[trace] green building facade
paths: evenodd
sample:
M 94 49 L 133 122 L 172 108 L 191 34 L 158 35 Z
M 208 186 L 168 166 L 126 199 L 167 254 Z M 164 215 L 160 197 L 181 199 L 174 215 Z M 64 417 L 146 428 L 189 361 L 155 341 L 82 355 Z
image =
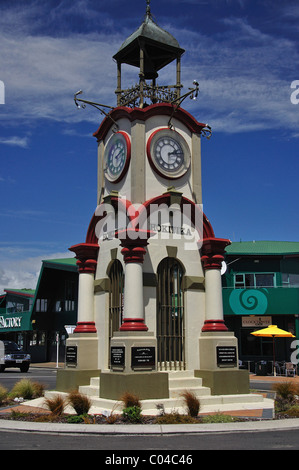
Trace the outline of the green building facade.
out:
M 272 323 L 280 328 L 292 332 L 299 340 L 299 242 L 254 241 L 233 243 L 226 250 L 226 271 L 222 278 L 223 282 L 223 305 L 226 325 L 235 332 L 239 343 L 239 357 L 245 363 L 249 364 L 252 371 L 255 363 L 261 360 L 270 362 L 273 354 L 272 338 L 257 338 L 250 334 L 255 330 L 266 327 Z M 294 344 L 292 339 L 279 338 L 275 340 L 276 361 L 290 361 L 290 357 L 293 351 Z

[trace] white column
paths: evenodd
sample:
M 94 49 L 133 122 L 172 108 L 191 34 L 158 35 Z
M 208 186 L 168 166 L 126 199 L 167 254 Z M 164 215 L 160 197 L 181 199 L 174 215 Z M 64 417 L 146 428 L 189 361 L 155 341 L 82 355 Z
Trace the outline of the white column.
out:
M 77 260 L 77 264 L 79 272 L 78 301 L 78 312 L 77 325 L 73 333 L 95 333 L 97 332 L 94 319 L 94 277 L 96 269 L 99 245 L 95 244 L 82 243 L 71 247 L 69 250 L 75 252 Z
M 133 318 L 139 318 L 144 320 L 144 314 L 143 291 L 143 268 L 141 263 L 127 263 L 125 269 L 125 278 L 124 301 L 124 319 Z
M 222 262 L 224 258 L 224 251 L 226 246 L 230 244 L 229 240 L 212 238 L 204 239 L 202 245 L 202 260 L 205 273 L 205 321 L 202 330 L 203 332 L 228 331 L 227 327 L 225 326 L 224 319 L 222 293 L 221 270 Z

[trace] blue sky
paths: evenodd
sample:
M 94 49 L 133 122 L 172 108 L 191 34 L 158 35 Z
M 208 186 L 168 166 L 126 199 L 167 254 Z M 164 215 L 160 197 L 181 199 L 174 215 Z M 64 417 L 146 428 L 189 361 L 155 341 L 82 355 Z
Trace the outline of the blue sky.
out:
M 104 116 L 92 108 L 76 109 L 72 95 L 81 88 L 84 92 L 83 98 L 115 106 L 116 66 L 112 59 L 122 43 L 143 22 L 146 6 L 146 0 L 0 0 L 0 80 L 5 84 L 5 103 L 0 105 L 0 208 L 1 224 L 0 247 L 0 292 L 5 288 L 35 287 L 42 259 L 69 256 L 68 247 L 85 240 L 86 230 L 96 206 L 97 143 L 93 135 Z M 182 82 L 186 91 L 197 78 L 200 91 L 197 101 L 185 100 L 183 107 L 200 121 L 211 125 L 213 132 L 211 140 L 204 139 L 202 147 L 203 197 L 204 211 L 211 222 L 217 237 L 235 240 L 276 240 L 299 241 L 298 194 L 299 105 L 291 103 L 291 83 L 299 78 L 299 5 L 297 1 L 257 0 L 151 0 L 151 11 L 158 24 L 173 34 L 185 51 L 182 61 Z M 129 86 L 137 81 L 136 69 L 125 71 Z

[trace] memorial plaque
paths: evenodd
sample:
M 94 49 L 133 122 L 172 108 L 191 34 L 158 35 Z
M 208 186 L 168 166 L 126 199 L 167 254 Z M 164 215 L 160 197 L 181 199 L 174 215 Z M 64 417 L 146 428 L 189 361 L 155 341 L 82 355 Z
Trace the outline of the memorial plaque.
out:
M 125 347 L 119 347 L 113 346 L 115 347 L 111 347 L 111 366 L 124 366 L 125 364 Z
M 222 367 L 232 367 L 237 365 L 237 354 L 236 347 L 232 346 L 218 346 L 216 347 L 217 357 L 217 366 Z
M 132 347 L 131 353 L 132 367 L 140 367 L 144 366 L 149 367 L 154 367 L 155 365 L 155 347 Z
M 77 366 L 77 346 L 67 346 L 66 349 L 66 363 L 69 365 Z

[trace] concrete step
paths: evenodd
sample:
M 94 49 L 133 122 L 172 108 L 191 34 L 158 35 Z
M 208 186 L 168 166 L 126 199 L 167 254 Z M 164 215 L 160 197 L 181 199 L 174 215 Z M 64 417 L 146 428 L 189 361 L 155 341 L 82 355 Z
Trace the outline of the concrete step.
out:
M 180 397 L 183 392 L 187 390 L 194 393 L 198 397 L 211 394 L 210 388 L 202 386 L 202 379 L 194 377 L 193 371 L 170 371 L 169 374 L 169 394 L 170 398 L 176 398 Z
M 213 412 L 220 413 L 232 411 L 257 410 L 267 410 L 268 418 L 274 418 L 274 404 L 273 400 L 265 398 L 259 394 L 236 394 L 232 395 L 226 395 L 216 396 L 208 395 L 200 397 L 200 413 L 209 413 Z M 145 400 L 141 401 L 143 415 L 159 415 L 162 408 L 165 413 L 171 413 L 175 411 L 182 414 L 188 412 L 181 396 L 176 398 Z M 123 404 L 118 401 L 101 398 L 97 396 L 90 396 L 92 405 L 89 411 L 92 414 L 104 414 L 107 416 L 111 413 L 118 414 L 122 414 Z M 63 397 L 67 398 L 67 393 L 52 391 L 45 391 L 45 397 L 53 397 L 58 394 L 62 395 Z M 31 406 L 45 407 L 44 403 L 36 403 L 34 399 Z M 66 410 L 67 413 L 75 414 L 75 412 L 69 405 Z M 25 402 L 30 406 L 30 403 Z

